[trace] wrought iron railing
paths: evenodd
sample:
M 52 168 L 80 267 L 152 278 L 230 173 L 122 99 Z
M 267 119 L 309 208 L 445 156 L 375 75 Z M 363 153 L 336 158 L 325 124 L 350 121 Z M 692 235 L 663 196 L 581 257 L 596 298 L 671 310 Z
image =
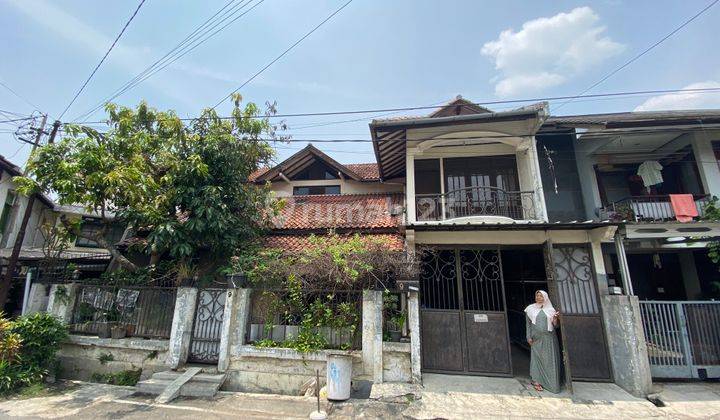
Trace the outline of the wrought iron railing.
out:
M 416 221 L 438 221 L 471 216 L 499 216 L 517 220 L 536 220 L 535 199 L 535 191 L 507 191 L 501 188 L 485 186 L 477 186 L 458 189 L 441 194 L 416 194 Z
M 251 308 L 247 332 L 247 342 L 259 345 L 283 346 L 287 342 L 298 339 L 303 331 L 323 338 L 326 348 L 360 349 L 362 344 L 362 291 L 356 290 L 347 291 L 305 290 L 296 293 L 285 289 L 281 290 L 253 289 L 251 296 Z M 309 320 L 313 322 L 313 326 L 308 327 Z
M 648 195 L 646 196 L 633 196 L 624 198 L 614 202 L 602 209 L 602 219 L 620 220 L 627 220 L 639 222 L 670 221 L 676 219 L 676 215 L 671 204 L 669 195 Z M 706 195 L 693 195 L 699 218 L 703 217 L 703 210 L 709 201 L 710 197 Z
M 110 333 L 114 338 L 131 337 L 160 338 L 169 338 L 172 324 L 176 298 L 176 288 L 91 285 L 80 285 L 74 307 L 70 327 L 71 333 L 98 335 L 107 337 Z

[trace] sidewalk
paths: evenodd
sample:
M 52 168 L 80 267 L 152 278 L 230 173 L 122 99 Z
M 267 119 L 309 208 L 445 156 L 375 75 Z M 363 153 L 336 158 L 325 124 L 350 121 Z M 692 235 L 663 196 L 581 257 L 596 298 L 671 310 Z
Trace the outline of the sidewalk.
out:
M 575 383 L 575 396 L 544 393 L 539 394 L 516 379 L 465 377 L 441 375 L 424 375 L 426 385 L 422 388 L 408 384 L 382 384 L 374 386 L 369 399 L 350 401 L 326 406 L 332 419 L 378 418 L 435 419 L 538 418 L 598 418 L 613 419 L 636 418 L 720 418 L 720 383 L 670 383 L 658 384 L 658 397 L 665 406 L 658 407 L 646 400 L 632 397 L 613 384 Z M 272 395 L 222 392 L 213 400 L 180 398 L 168 404 L 155 404 L 152 397 L 134 395 L 134 388 L 79 382 L 77 387 L 59 395 L 21 400 L 15 399 L 0 401 L 0 417 L 31 418 L 78 418 L 173 419 L 219 418 L 306 419 L 315 408 L 315 398 Z

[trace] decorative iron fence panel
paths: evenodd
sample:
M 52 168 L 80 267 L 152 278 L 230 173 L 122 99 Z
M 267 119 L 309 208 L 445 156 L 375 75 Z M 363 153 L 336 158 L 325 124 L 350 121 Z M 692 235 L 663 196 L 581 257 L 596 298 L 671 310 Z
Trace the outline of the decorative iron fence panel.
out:
M 196 309 L 196 314 L 194 322 L 188 360 L 192 362 L 203 363 L 218 363 L 220 339 L 227 293 L 227 289 L 200 289 L 198 293 Z
M 653 377 L 664 378 L 689 378 L 720 377 L 720 302 L 712 301 L 640 301 L 640 307 L 649 359 Z
M 125 326 L 125 336 L 152 338 L 169 338 L 171 329 L 176 297 L 176 288 L 121 287 L 98 285 L 80 285 L 71 320 L 70 329 L 72 333 L 100 335 L 111 326 Z
M 416 194 L 416 218 L 420 221 L 434 221 L 473 216 L 499 216 L 517 220 L 531 220 L 536 219 L 535 204 L 535 191 L 506 191 L 497 187 L 481 186 L 454 189 L 443 194 Z
M 594 281 L 593 269 L 589 251 L 586 246 L 554 246 L 552 255 L 556 274 L 557 291 L 560 299 L 559 307 L 564 314 L 598 314 L 599 310 Z

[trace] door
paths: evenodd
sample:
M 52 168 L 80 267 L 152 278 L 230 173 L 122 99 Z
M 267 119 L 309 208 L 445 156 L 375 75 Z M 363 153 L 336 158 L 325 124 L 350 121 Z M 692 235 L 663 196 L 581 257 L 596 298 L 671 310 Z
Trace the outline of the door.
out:
M 590 251 L 587 245 L 550 245 L 545 249 L 553 257 L 548 261 L 549 267 L 548 283 L 554 305 L 562 313 L 561 333 L 571 374 L 573 380 L 602 381 L 611 381 L 612 377 L 605 332 L 596 279 Z
M 200 289 L 198 293 L 195 318 L 192 333 L 188 361 L 198 363 L 204 363 L 213 364 L 218 362 L 219 356 L 219 347 L 227 290 L 225 289 Z
M 454 249 L 429 252 L 423 257 L 421 275 L 421 337 L 423 370 L 432 372 L 508 376 L 513 372 L 511 366 L 500 253 L 494 249 Z

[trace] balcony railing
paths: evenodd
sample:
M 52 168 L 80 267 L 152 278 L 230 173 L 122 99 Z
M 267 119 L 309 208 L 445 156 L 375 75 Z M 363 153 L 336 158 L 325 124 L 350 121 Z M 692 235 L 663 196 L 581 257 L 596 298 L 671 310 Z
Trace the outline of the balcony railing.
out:
M 671 204 L 669 195 L 648 195 L 646 196 L 636 196 L 628 197 L 612 203 L 602 210 L 601 218 L 619 221 L 628 220 L 639 222 L 673 221 L 677 218 Z M 709 201 L 710 197 L 706 195 L 694 195 L 695 204 L 700 218 L 702 218 L 704 209 Z
M 416 221 L 437 221 L 474 216 L 496 216 L 509 218 L 515 220 L 536 220 L 535 201 L 535 191 L 506 191 L 497 187 L 479 186 L 459 189 L 450 191 L 443 194 L 416 194 Z

